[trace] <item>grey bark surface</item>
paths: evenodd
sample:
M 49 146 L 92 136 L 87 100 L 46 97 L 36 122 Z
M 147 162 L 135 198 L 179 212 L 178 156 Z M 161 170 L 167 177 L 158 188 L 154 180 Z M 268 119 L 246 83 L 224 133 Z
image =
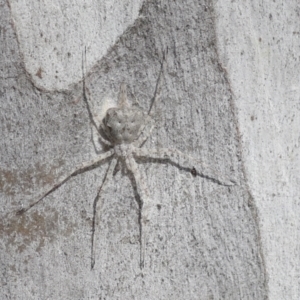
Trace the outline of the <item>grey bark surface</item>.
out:
M 148 110 L 153 96 L 163 54 L 166 53 L 166 66 L 160 99 L 154 106 L 155 128 L 143 148 L 162 148 L 177 149 L 202 161 L 223 176 L 237 180 L 237 184 L 230 187 L 222 185 L 166 163 L 139 161 L 139 169 L 146 174 L 148 188 L 156 211 L 150 226 L 145 228 L 147 236 L 145 267 L 141 270 L 139 266 L 139 240 L 138 205 L 130 178 L 123 168 L 116 172 L 106 191 L 102 193 L 98 212 L 95 243 L 96 263 L 92 271 L 90 266 L 93 202 L 107 170 L 107 162 L 94 170 L 75 176 L 22 216 L 15 213 L 33 202 L 77 165 L 97 156 L 92 140 L 91 124 L 83 98 L 82 81 L 76 81 L 62 89 L 48 89 L 41 82 L 37 83 L 43 76 L 38 67 L 35 73 L 28 73 L 18 39 L 18 32 L 13 22 L 10 8 L 6 2 L 1 2 L 1 85 L 0 120 L 1 132 L 0 163 L 1 221 L 0 225 L 1 299 L 267 299 L 267 280 L 256 205 L 245 178 L 243 161 L 241 155 L 241 143 L 235 101 L 227 73 L 221 63 L 216 34 L 216 13 L 211 1 L 191 1 L 178 3 L 174 1 L 144 1 L 136 20 L 121 34 L 107 51 L 88 72 L 86 78 L 87 93 L 95 116 L 104 110 L 105 98 L 117 98 L 119 85 L 124 81 L 129 87 L 129 98 L 133 101 L 137 100 L 144 111 Z M 78 45 L 80 57 L 86 45 Z

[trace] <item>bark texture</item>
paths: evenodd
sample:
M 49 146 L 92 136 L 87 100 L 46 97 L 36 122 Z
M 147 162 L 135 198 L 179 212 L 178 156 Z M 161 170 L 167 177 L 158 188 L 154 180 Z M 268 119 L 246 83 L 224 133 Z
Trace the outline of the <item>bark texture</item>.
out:
M 222 5 L 209 1 L 144 1 L 136 15 L 127 19 L 117 31 L 116 38 L 110 38 L 106 50 L 97 55 L 84 36 L 79 46 L 70 51 L 62 38 L 60 52 L 53 45 L 53 51 L 66 65 L 64 70 L 59 71 L 60 82 L 53 78 L 39 65 L 30 69 L 27 48 L 34 49 L 32 38 L 26 45 L 23 19 L 17 18 L 14 4 L 1 0 L 0 46 L 1 50 L 0 122 L 2 138 L 0 145 L 0 193 L 1 200 L 0 243 L 1 299 L 253 299 L 268 299 L 267 276 L 264 248 L 261 238 L 259 216 L 265 216 L 256 207 L 254 188 L 247 176 L 251 169 L 251 161 L 244 160 L 248 147 L 240 135 L 250 133 L 242 125 L 253 120 L 242 121 L 240 117 L 245 108 L 238 104 L 243 95 L 235 93 L 237 79 L 229 72 L 235 72 L 225 51 L 230 43 L 223 40 L 225 26 L 229 19 L 221 19 Z M 145 267 L 141 270 L 139 264 L 139 209 L 133 183 L 128 173 L 119 165 L 108 187 L 101 195 L 95 237 L 95 268 L 90 269 L 93 203 L 108 166 L 106 161 L 96 169 L 74 177 L 22 216 L 15 213 L 30 204 L 79 164 L 98 156 L 92 141 L 91 122 L 84 102 L 80 77 L 81 55 L 85 48 L 89 67 L 86 78 L 87 93 L 92 105 L 92 111 L 99 119 L 107 107 L 108 99 L 116 99 L 120 83 L 128 84 L 130 101 L 137 102 L 145 112 L 150 108 L 164 52 L 166 61 L 160 100 L 154 104 L 155 128 L 143 148 L 163 148 L 177 149 L 203 162 L 224 177 L 235 179 L 238 184 L 229 187 L 200 176 L 195 177 L 188 171 L 167 163 L 139 160 L 139 166 L 148 187 L 155 209 L 150 225 L 145 227 L 146 238 Z M 108 14 L 101 5 L 98 14 L 114 16 L 110 24 L 118 24 L 122 11 Z M 67 60 L 68 55 L 78 57 L 79 61 L 72 70 Z M 61 34 L 68 34 L 68 23 L 62 23 Z M 72 10 L 66 11 L 61 7 L 62 14 L 72 17 Z M 108 29 L 103 31 L 104 39 L 110 33 Z M 230 9 L 224 10 L 224 16 L 230 15 Z M 103 25 L 91 22 L 90 27 Z M 73 69 L 77 76 L 68 75 Z M 295 290 L 291 297 L 298 296 Z M 271 238 L 265 233 L 266 241 Z M 48 31 L 56 29 L 49 26 Z M 60 18 L 54 14 L 51 18 Z

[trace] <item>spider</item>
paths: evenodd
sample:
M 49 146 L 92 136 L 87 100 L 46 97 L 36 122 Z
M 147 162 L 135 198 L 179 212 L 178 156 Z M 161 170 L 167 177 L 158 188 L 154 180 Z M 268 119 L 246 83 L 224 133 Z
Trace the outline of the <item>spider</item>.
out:
M 110 161 L 102 183 L 97 192 L 93 205 L 93 213 L 91 243 L 91 269 L 93 269 L 95 264 L 95 253 L 94 246 L 97 204 L 101 194 L 113 176 L 117 163 L 121 162 L 133 176 L 137 195 L 137 200 L 139 208 L 140 262 L 140 268 L 144 268 L 145 238 L 143 235 L 143 226 L 150 221 L 153 207 L 143 174 L 140 170 L 135 158 L 153 159 L 159 162 L 167 162 L 181 169 L 190 171 L 193 176 L 200 176 L 219 184 L 227 186 L 234 185 L 235 181 L 223 178 L 202 163 L 175 149 L 161 148 L 157 149 L 141 148 L 150 135 L 154 126 L 154 122 L 151 116 L 151 110 L 154 103 L 157 99 L 161 86 L 161 79 L 163 71 L 163 61 L 158 78 L 154 95 L 148 112 L 143 111 L 130 105 L 127 98 L 127 91 L 125 83 L 121 84 L 119 94 L 117 107 L 108 108 L 100 126 L 97 125 L 93 117 L 85 91 L 85 82 L 83 73 L 83 98 L 85 102 L 91 122 L 98 134 L 100 143 L 106 146 L 108 150 L 99 154 L 98 157 L 77 167 L 62 180 L 58 182 L 54 185 L 40 197 L 26 208 L 19 210 L 18 214 L 25 213 L 73 177 L 96 168 L 105 160 Z M 205 169 L 205 172 L 200 170 Z

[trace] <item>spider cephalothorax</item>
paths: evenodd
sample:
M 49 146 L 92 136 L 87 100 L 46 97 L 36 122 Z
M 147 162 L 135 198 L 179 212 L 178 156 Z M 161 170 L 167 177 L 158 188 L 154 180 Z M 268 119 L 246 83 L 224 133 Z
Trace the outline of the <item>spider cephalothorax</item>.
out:
M 139 109 L 131 107 L 127 100 L 126 85 L 122 84 L 120 89 L 118 106 L 113 108 L 108 109 L 100 127 L 97 126 L 90 108 L 89 102 L 85 94 L 85 84 L 83 91 L 83 98 L 86 103 L 91 121 L 98 133 L 100 142 L 108 146 L 108 150 L 98 155 L 96 158 L 77 167 L 70 173 L 58 182 L 25 209 L 20 210 L 19 213 L 24 213 L 40 202 L 46 197 L 73 177 L 95 168 L 99 166 L 104 160 L 111 160 L 102 183 L 99 188 L 98 192 L 93 204 L 92 240 L 91 251 L 91 266 L 93 269 L 95 262 L 95 257 L 94 244 L 97 204 L 103 191 L 113 176 L 116 165 L 120 161 L 134 177 L 136 193 L 138 197 L 137 201 L 140 211 L 139 215 L 140 237 L 140 267 L 144 267 L 145 239 L 143 231 L 143 226 L 151 220 L 152 210 L 154 205 L 147 188 L 145 175 L 141 171 L 138 164 L 136 163 L 135 158 L 154 159 L 158 161 L 169 162 L 183 170 L 189 170 L 194 177 L 201 176 L 215 183 L 226 186 L 235 184 L 234 181 L 220 175 L 198 160 L 191 157 L 175 149 L 161 148 L 141 148 L 151 133 L 153 126 L 153 120 L 150 115 L 152 106 L 158 95 L 161 85 L 161 77 L 163 69 L 163 63 L 156 87 L 155 93 L 148 114 Z

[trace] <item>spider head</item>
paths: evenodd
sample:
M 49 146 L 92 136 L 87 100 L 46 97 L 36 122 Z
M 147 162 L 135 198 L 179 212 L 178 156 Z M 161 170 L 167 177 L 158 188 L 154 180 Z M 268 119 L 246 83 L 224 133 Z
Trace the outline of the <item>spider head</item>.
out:
M 103 120 L 103 124 L 102 128 L 105 134 L 108 139 L 113 145 L 122 144 L 128 144 L 133 142 L 139 137 L 145 126 L 146 120 L 150 117 L 140 109 L 124 106 L 120 106 L 122 107 L 117 107 L 108 109 L 105 116 Z

